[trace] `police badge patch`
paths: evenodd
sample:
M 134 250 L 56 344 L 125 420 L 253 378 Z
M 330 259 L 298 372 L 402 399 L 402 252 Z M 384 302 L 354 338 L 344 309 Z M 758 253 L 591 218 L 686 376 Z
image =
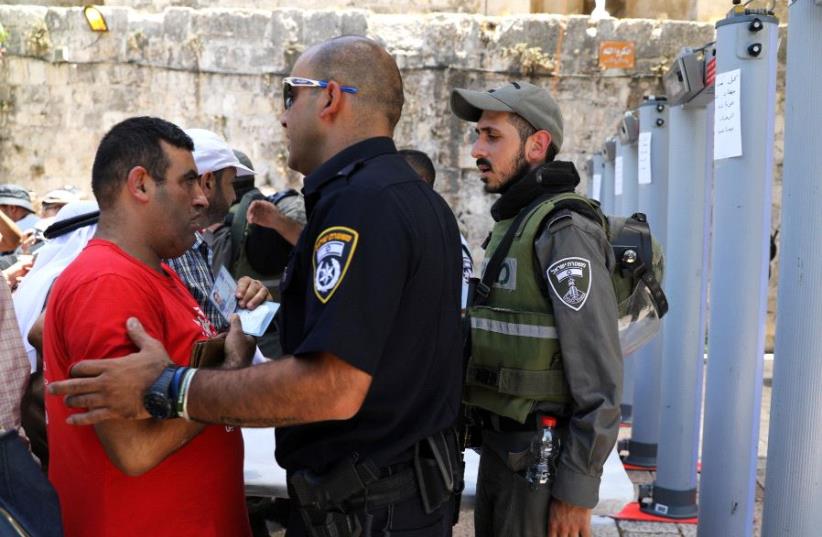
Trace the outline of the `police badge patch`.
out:
M 313 257 L 314 279 L 314 292 L 318 299 L 324 304 L 328 302 L 342 281 L 355 251 L 358 239 L 358 232 L 346 227 L 337 226 L 328 228 L 321 232 L 315 242 Z
M 547 269 L 546 274 L 553 290 L 561 301 L 573 310 L 578 311 L 582 308 L 587 299 L 590 292 L 591 280 L 590 260 L 576 257 L 570 257 L 556 261 Z

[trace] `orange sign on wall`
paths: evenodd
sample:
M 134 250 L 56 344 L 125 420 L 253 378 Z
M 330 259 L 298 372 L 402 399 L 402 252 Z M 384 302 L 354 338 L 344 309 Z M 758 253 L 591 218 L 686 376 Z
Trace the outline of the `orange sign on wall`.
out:
M 611 69 L 635 69 L 635 43 L 630 41 L 602 41 L 599 46 L 599 67 L 604 70 Z

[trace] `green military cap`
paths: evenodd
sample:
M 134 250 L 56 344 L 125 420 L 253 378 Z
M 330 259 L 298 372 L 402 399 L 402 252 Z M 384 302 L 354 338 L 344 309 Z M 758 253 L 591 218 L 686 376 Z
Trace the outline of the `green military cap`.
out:
M 485 110 L 515 113 L 530 123 L 535 129 L 548 131 L 551 135 L 552 141 L 558 151 L 561 147 L 563 139 L 563 120 L 561 112 L 555 100 L 547 90 L 524 81 L 515 81 L 499 88 L 483 91 L 476 91 L 465 89 L 456 89 L 452 91 L 450 102 L 453 113 L 458 117 L 466 121 L 477 122 Z

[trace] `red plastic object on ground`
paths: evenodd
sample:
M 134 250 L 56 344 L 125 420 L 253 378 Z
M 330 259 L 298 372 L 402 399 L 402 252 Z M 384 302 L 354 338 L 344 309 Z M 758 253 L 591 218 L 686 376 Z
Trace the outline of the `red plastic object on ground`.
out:
M 634 502 L 627 504 L 619 513 L 610 516 L 617 520 L 667 523 L 672 524 L 685 524 L 696 525 L 698 520 L 696 517 L 684 519 L 676 519 L 657 516 L 641 511 L 640 506 L 638 502 Z

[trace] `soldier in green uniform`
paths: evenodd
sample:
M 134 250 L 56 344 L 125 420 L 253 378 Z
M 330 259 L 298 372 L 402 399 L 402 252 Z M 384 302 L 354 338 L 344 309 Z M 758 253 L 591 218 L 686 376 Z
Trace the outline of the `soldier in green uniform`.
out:
M 486 192 L 502 194 L 490 209 L 495 224 L 486 249 L 486 264 L 519 214 L 524 213 L 484 306 L 471 307 L 472 354 L 466 373 L 465 403 L 474 409 L 482 426 L 482 449 L 477 487 L 475 522 L 477 536 L 589 537 L 592 508 L 596 505 L 603 466 L 617 438 L 623 364 L 617 325 L 617 304 L 610 274 L 616 261 L 598 215 L 556 205 L 558 197 L 574 191 L 580 180 L 573 163 L 554 160 L 563 140 L 563 120 L 558 106 L 547 90 L 525 82 L 516 82 L 485 92 L 455 89 L 451 96 L 451 110 L 462 120 L 476 122 L 477 139 L 472 149 Z M 526 474 L 536 459 L 545 416 L 555 418 L 560 451 L 551 460 L 551 476 L 547 483 L 529 482 Z

